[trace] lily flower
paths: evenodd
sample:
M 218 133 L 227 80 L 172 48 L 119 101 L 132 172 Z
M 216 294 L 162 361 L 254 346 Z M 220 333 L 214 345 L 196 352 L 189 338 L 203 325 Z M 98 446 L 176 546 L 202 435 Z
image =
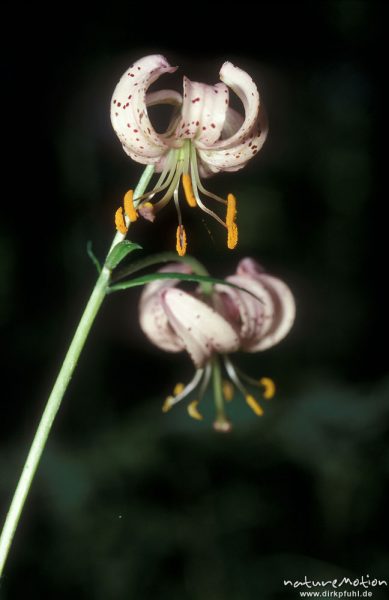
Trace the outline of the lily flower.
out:
M 215 429 L 221 431 L 229 431 L 232 427 L 225 414 L 224 402 L 233 399 L 235 388 L 242 394 L 250 408 L 260 417 L 263 413 L 263 408 L 246 386 L 261 388 L 263 397 L 268 400 L 275 395 L 275 385 L 271 378 L 263 377 L 258 380 L 250 377 L 234 366 L 229 354 L 241 350 L 248 352 L 262 351 L 277 344 L 287 335 L 293 324 L 295 316 L 295 304 L 293 296 L 286 284 L 276 277 L 265 274 L 254 260 L 247 258 L 239 263 L 236 274 L 226 278 L 226 282 L 240 288 L 222 284 L 216 284 L 211 296 L 201 297 L 198 290 L 194 295 L 178 288 L 179 280 L 158 280 L 147 285 L 142 292 L 139 311 L 141 328 L 153 344 L 168 352 L 188 351 L 196 369 L 194 376 L 188 384 L 176 383 L 172 394 L 167 397 L 162 409 L 165 413 L 176 404 L 196 393 L 195 399 L 190 402 L 187 407 L 189 415 L 198 420 L 203 419 L 198 407 L 212 378 L 215 397 L 216 414 Z M 166 266 L 160 271 L 191 273 L 190 266 L 180 263 Z M 222 368 L 227 376 L 223 380 Z
M 157 213 L 173 199 L 178 215 L 177 242 L 176 247 L 178 254 L 182 256 L 186 253 L 186 233 L 183 225 L 179 199 L 180 181 L 187 202 L 191 208 L 197 207 L 213 217 L 227 229 L 227 245 L 231 250 L 236 246 L 238 239 L 235 196 L 231 194 L 225 199 L 207 190 L 200 179 L 222 171 L 238 171 L 261 149 L 267 134 L 267 126 L 256 85 L 248 74 L 228 61 L 224 63 L 220 71 L 221 82 L 214 85 L 194 82 L 185 77 L 183 83 L 183 96 L 174 90 L 164 90 L 148 93 L 148 88 L 163 74 L 176 71 L 162 55 L 151 55 L 138 60 L 126 71 L 115 88 L 111 103 L 111 119 L 113 127 L 127 154 L 134 160 L 143 164 L 152 164 L 160 175 L 153 189 L 134 201 L 131 190 L 125 198 L 124 208 L 129 222 L 136 220 L 139 212 L 145 219 L 153 221 Z M 157 134 L 149 118 L 147 107 L 166 104 L 174 107 L 173 116 L 167 130 Z M 233 90 L 243 103 L 244 117 L 229 106 L 229 87 Z M 225 216 L 221 217 L 203 202 L 204 196 L 223 205 L 226 211 Z M 116 227 L 125 234 L 127 226 L 123 214 L 123 208 L 119 208 L 116 214 Z

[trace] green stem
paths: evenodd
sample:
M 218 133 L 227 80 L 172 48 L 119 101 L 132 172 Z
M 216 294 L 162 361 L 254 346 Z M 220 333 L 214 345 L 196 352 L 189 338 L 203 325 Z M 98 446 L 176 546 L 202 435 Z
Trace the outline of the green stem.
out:
M 102 270 L 83 313 L 51 393 L 48 400 L 35 435 L 8 512 L 0 538 L 0 578 L 2 575 L 4 567 L 21 515 L 27 497 L 36 472 L 54 420 L 72 376 L 83 348 L 96 316 L 107 293 L 111 277 L 111 271 L 105 266 Z M 147 166 L 134 192 L 134 198 L 141 196 L 144 192 L 154 171 L 154 166 Z M 126 236 L 117 232 L 111 245 L 110 250 Z
M 219 357 L 215 356 L 213 360 L 212 371 L 213 383 L 214 399 L 216 411 L 216 418 L 214 423 L 214 427 L 217 431 L 226 432 L 231 431 L 231 425 L 226 415 L 224 401 L 222 385 L 222 377 Z

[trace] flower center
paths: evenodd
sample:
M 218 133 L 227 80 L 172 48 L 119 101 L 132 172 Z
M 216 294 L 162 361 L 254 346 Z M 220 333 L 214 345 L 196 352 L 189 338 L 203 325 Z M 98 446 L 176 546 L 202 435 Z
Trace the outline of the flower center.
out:
M 124 216 L 122 207 L 117 210 L 115 216 L 116 227 L 123 235 L 127 233 L 129 222 L 133 222 L 138 218 L 138 213 L 147 220 L 153 222 L 158 212 L 162 209 L 173 199 L 178 217 L 178 224 L 176 238 L 176 251 L 181 256 L 186 254 L 187 240 L 186 232 L 183 225 L 179 194 L 181 182 L 184 196 L 189 207 L 193 208 L 198 207 L 203 211 L 211 216 L 218 222 L 227 229 L 227 245 L 229 249 L 234 249 L 238 241 L 238 230 L 236 222 L 237 209 L 235 196 L 229 193 L 227 200 L 207 190 L 202 184 L 198 166 L 196 150 L 191 140 L 187 139 L 180 149 L 172 148 L 167 154 L 164 167 L 153 189 L 134 200 L 132 190 L 126 193 L 124 200 Z M 225 220 L 204 203 L 201 196 L 204 196 L 223 205 L 226 209 Z

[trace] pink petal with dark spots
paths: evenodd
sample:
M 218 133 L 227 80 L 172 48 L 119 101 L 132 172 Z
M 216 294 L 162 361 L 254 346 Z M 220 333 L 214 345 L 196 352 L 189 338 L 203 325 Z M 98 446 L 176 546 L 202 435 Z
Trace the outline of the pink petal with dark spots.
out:
M 228 102 L 228 89 L 223 83 L 219 83 L 213 86 L 197 82 L 193 82 L 184 76 L 184 96 L 181 117 L 175 133 L 183 139 L 194 139 L 196 144 L 202 144 L 206 147 L 211 146 L 219 139 L 224 126 L 228 104 L 225 103 L 226 98 Z
M 215 286 L 215 290 L 219 293 L 221 302 L 220 308 L 222 313 L 232 323 L 239 333 L 242 349 L 248 352 L 252 345 L 256 344 L 258 339 L 262 339 L 271 326 L 274 312 L 273 300 L 267 289 L 258 282 L 250 279 L 235 275 L 225 278 L 228 282 L 248 290 L 248 293 L 232 287 L 219 284 Z
M 220 285 L 214 286 L 219 295 L 220 310 L 238 331 L 243 349 L 248 352 L 255 352 L 264 350 L 279 343 L 289 332 L 294 322 L 296 309 L 294 298 L 289 288 L 284 282 L 277 278 L 266 274 L 254 260 L 247 258 L 238 263 L 237 274 L 227 278 L 226 280 L 251 292 L 256 298 L 240 290 Z
M 236 351 L 239 346 L 239 338 L 231 325 L 219 314 L 213 308 L 182 290 L 171 288 L 163 293 L 163 304 L 166 315 L 172 328 L 181 340 L 197 368 L 201 368 L 214 352 L 225 353 Z
M 116 87 L 112 98 L 111 109 L 111 119 L 113 127 L 122 143 L 125 150 L 133 159 L 146 164 L 160 164 L 161 157 L 168 151 L 170 147 L 163 137 L 155 131 L 150 121 L 147 110 L 147 100 L 146 93 L 149 86 L 165 73 L 173 73 L 177 67 L 172 67 L 162 55 L 151 55 L 141 59 L 125 72 Z M 175 92 L 167 91 L 163 94 L 159 93 L 159 103 L 180 102 L 180 96 Z M 126 105 L 126 110 L 117 111 L 116 107 L 120 105 Z M 155 94 L 151 98 L 150 104 L 155 100 Z
M 256 126 L 258 119 L 260 107 L 260 99 L 257 87 L 251 77 L 243 70 L 229 62 L 225 62 L 220 71 L 220 79 L 237 94 L 243 105 L 245 113 L 244 121 L 239 129 L 229 138 L 220 141 L 217 145 L 218 149 L 234 147 L 247 137 L 252 134 Z
M 181 338 L 175 333 L 170 324 L 162 303 L 162 298 L 161 294 L 166 290 L 175 286 L 179 283 L 179 280 L 155 280 L 144 287 L 141 296 L 139 307 L 139 313 L 140 325 L 143 331 L 153 344 L 165 351 L 172 352 L 178 352 L 184 350 L 185 346 Z M 190 273 L 191 269 L 186 265 L 182 263 L 174 263 L 160 269 L 160 272 L 169 272 Z

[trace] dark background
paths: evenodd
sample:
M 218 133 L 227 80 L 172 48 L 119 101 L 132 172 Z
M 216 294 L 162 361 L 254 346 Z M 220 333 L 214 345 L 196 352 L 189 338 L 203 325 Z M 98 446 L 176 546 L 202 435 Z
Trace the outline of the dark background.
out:
M 4 15 L 2 41 L 2 216 L 0 226 L 2 360 L 0 430 L 0 507 L 5 514 L 45 401 L 96 275 L 85 251 L 90 239 L 98 256 L 103 257 L 113 235 L 112 215 L 124 192 L 137 181 L 142 168 L 127 159 L 109 124 L 109 104 L 114 85 L 130 63 L 148 53 L 164 53 L 180 74 L 161 81 L 160 87 L 178 85 L 183 74 L 213 84 L 226 58 L 248 71 L 258 84 L 270 119 L 270 134 L 262 152 L 240 173 L 215 176 L 207 185 L 217 193 L 235 192 L 239 199 L 240 244 L 236 252 L 226 252 L 224 233 L 214 222 L 203 223 L 198 211 L 184 211 L 191 251 L 218 277 L 232 272 L 241 257 L 252 256 L 289 283 L 297 299 L 298 317 L 292 333 L 281 345 L 261 354 L 237 357 L 237 362 L 255 376 L 271 375 L 279 390 L 260 421 L 237 396 L 230 409 L 235 428 L 228 437 L 212 432 L 212 397 L 203 423 L 190 421 L 183 406 L 163 417 L 159 406 L 177 380 L 188 381 L 193 369 L 187 356 L 160 353 L 143 338 L 137 322 L 138 290 L 109 297 L 97 319 L 51 435 L 0 585 L 1 600 L 28 598 L 241 600 L 298 598 L 298 592 L 284 589 L 283 579 L 379 577 L 388 579 L 389 387 L 385 341 L 386 224 L 383 207 L 387 193 L 379 174 L 387 153 L 381 134 L 387 118 L 379 83 L 385 72 L 380 46 L 385 6 L 379 2 L 342 1 L 315 3 L 260 3 L 258 18 L 249 4 L 158 6 L 112 3 L 106 6 L 54 5 L 45 9 L 16 5 Z M 130 235 L 150 252 L 174 247 L 175 216 L 172 206 L 154 224 L 138 223 Z

